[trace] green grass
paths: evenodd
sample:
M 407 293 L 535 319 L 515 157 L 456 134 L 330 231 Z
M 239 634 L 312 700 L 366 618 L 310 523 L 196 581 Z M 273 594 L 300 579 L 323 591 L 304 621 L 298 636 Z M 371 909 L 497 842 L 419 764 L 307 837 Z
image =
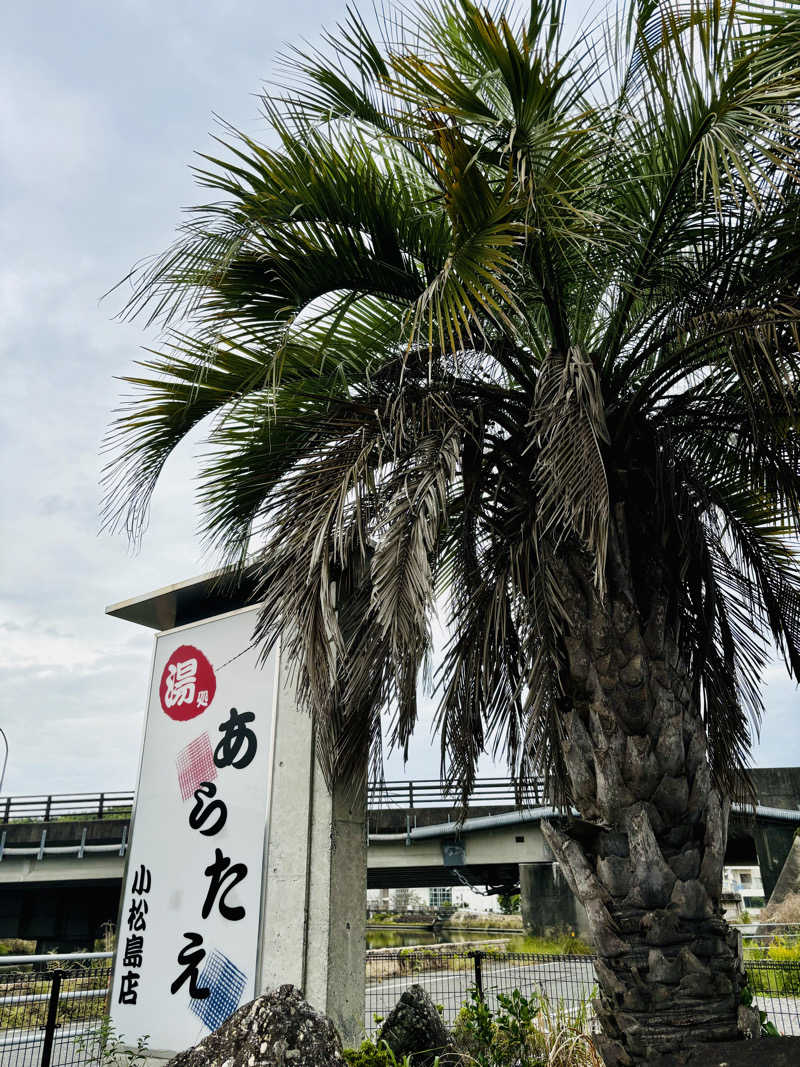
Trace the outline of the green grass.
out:
M 504 934 L 496 951 L 553 955 L 590 955 L 593 951 L 589 944 L 573 931 L 566 931 L 561 934 L 546 937 L 529 935 L 509 929 Z M 371 932 L 372 948 L 405 947 L 392 944 L 392 919 L 388 916 L 379 914 L 370 918 L 368 926 L 378 925 L 382 927 L 380 934 L 372 928 Z M 476 936 L 481 933 L 481 928 L 459 924 L 445 928 L 445 936 L 455 934 L 462 935 L 473 934 L 475 940 L 481 940 Z M 426 942 L 421 945 L 427 948 L 441 947 L 442 942 Z M 458 942 L 443 942 L 450 947 L 456 947 Z M 488 944 L 486 951 L 492 952 L 492 947 Z M 425 936 L 432 936 L 426 929 Z
M 523 935 L 509 937 L 504 951 L 519 953 L 529 953 L 551 955 L 590 955 L 593 951 L 590 945 L 577 934 L 569 932 L 554 937 L 543 937 Z

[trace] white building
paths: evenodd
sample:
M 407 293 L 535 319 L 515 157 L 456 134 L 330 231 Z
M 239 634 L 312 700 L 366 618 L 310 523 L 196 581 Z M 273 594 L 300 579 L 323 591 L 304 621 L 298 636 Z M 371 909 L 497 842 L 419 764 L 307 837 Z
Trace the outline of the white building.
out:
M 370 913 L 381 912 L 410 911 L 420 907 L 437 909 L 450 907 L 482 913 L 500 913 L 497 895 L 487 896 L 478 889 L 465 886 L 453 886 L 451 887 L 434 887 L 409 890 L 403 889 L 368 889 L 367 894 L 367 908 Z
M 736 865 L 723 867 L 723 896 L 728 897 L 730 902 L 726 908 L 726 918 L 733 918 L 747 910 L 752 916 L 756 917 L 765 903 L 760 868 L 756 865 Z M 735 903 L 733 898 L 739 898 Z

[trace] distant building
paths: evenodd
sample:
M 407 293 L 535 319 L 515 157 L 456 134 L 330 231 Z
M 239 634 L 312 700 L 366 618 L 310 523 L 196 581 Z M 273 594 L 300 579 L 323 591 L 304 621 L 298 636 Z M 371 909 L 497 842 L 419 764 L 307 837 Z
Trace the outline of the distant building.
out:
M 453 897 L 453 891 L 452 887 L 431 887 L 428 891 L 428 902 L 430 907 L 435 909 L 446 908 L 451 908 L 454 906 Z
M 765 903 L 760 868 L 756 865 L 736 865 L 723 868 L 723 904 L 726 919 L 734 919 L 745 910 L 752 916 L 756 917 Z
M 497 895 L 487 895 L 481 891 L 481 887 L 454 886 L 424 888 L 412 891 L 405 890 L 371 889 L 367 890 L 367 909 L 369 914 L 396 911 L 403 911 L 422 906 L 436 910 L 448 908 L 461 909 L 482 913 L 500 913 Z
M 500 913 L 497 894 L 487 895 L 478 888 L 463 886 L 453 887 L 453 905 L 471 912 L 488 913 Z

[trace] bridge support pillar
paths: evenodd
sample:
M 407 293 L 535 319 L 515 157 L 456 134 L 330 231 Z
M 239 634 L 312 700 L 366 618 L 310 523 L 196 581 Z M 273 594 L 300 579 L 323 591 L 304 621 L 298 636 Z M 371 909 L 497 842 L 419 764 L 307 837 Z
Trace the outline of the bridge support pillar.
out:
M 756 823 L 751 830 L 756 849 L 764 893 L 765 901 L 769 901 L 792 845 L 796 827 L 793 823 L 763 825 Z
M 519 867 L 521 908 L 523 923 L 526 932 L 536 935 L 546 935 L 571 931 L 583 935 L 589 935 L 588 921 L 584 907 L 575 897 L 556 863 L 521 863 Z

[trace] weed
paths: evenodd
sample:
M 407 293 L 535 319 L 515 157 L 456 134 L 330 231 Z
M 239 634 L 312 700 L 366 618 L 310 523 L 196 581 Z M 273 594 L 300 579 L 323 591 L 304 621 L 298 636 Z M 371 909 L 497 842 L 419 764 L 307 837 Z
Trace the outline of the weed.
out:
M 582 1002 L 576 1010 L 570 1010 L 561 1002 L 555 1007 L 544 993 L 535 993 L 528 998 L 518 990 L 497 996 L 498 1008 L 494 1014 L 474 989 L 455 1022 L 454 1039 L 463 1061 L 477 1067 L 506 1067 L 510 1064 L 523 1067 L 601 1067 L 601 1061 L 590 1036 L 588 1001 Z
M 122 1041 L 122 1036 L 116 1029 L 108 1016 L 104 1016 L 96 1029 L 75 1038 L 75 1047 L 84 1056 L 86 1065 L 101 1067 L 143 1067 L 147 1060 L 149 1035 L 139 1036 L 135 1050 Z
M 412 1067 L 411 1060 L 408 1055 L 398 1060 L 386 1041 L 375 1042 L 371 1040 L 365 1040 L 358 1049 L 344 1049 L 343 1054 L 348 1067 Z M 438 1067 L 440 1058 L 436 1057 L 433 1067 Z

